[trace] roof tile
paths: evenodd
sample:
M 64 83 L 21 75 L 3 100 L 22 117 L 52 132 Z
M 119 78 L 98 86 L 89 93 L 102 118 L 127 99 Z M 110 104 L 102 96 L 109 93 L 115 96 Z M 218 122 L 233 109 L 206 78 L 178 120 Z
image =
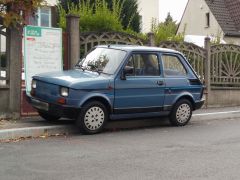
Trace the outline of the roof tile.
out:
M 240 0 L 205 0 L 211 11 L 217 20 L 223 31 L 226 35 L 228 34 L 230 35 L 239 34 L 240 26 Z

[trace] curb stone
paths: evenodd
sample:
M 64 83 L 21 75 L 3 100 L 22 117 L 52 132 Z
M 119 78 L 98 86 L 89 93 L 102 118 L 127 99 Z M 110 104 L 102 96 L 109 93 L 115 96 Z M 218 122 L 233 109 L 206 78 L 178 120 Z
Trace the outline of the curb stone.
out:
M 20 128 L 8 129 L 0 130 L 0 141 L 12 139 L 24 138 L 31 137 L 49 136 L 59 134 L 74 134 L 78 132 L 77 129 L 72 126 L 68 125 L 57 125 L 55 126 L 48 126 L 32 127 Z

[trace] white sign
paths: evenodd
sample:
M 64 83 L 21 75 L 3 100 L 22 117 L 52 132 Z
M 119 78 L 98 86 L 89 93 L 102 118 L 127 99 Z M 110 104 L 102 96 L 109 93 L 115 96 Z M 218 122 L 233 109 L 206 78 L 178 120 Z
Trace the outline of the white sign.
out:
M 24 29 L 24 62 L 25 74 L 26 88 L 26 92 L 29 94 L 31 90 L 31 81 L 33 76 L 40 73 L 55 71 L 60 71 L 63 69 L 62 56 L 62 30 L 58 28 L 49 28 L 33 26 L 26 26 Z

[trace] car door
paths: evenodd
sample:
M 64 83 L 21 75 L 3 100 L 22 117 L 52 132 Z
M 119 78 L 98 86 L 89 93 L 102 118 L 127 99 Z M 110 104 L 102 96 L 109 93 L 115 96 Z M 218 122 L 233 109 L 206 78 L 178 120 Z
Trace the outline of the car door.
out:
M 165 99 L 164 106 L 167 107 L 171 107 L 175 102 L 178 97 L 182 94 L 187 93 L 191 93 L 192 89 L 193 91 L 194 89 L 190 87 L 189 80 L 189 73 L 187 68 L 185 67 L 183 59 L 178 55 L 176 54 L 166 53 L 161 55 L 161 58 L 163 66 L 163 72 L 165 79 L 166 86 L 165 93 Z
M 136 52 L 131 55 L 127 62 L 125 66 L 133 67 L 133 74 L 126 74 L 126 80 L 122 80 L 120 77 L 115 80 L 115 88 L 114 111 L 116 113 L 135 113 L 142 112 L 140 113 L 149 112 L 156 112 L 162 110 L 164 99 L 164 90 L 165 86 L 164 79 L 162 75 L 161 69 L 159 61 L 159 55 L 156 53 L 148 53 L 150 52 L 138 53 Z

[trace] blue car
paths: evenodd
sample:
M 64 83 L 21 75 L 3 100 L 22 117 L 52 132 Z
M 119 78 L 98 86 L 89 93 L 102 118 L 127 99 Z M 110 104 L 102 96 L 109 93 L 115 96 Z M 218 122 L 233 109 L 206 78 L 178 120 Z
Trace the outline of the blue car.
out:
M 200 108 L 204 103 L 203 95 L 204 87 L 194 70 L 182 54 L 173 50 L 160 48 L 139 46 L 111 45 L 106 46 L 97 46 L 83 59 L 77 63 L 76 67 L 72 70 L 57 72 L 51 72 L 37 75 L 33 77 L 31 95 L 27 98 L 33 107 L 37 109 L 41 117 L 49 121 L 56 120 L 62 117 L 76 119 L 76 123 L 82 133 L 87 134 L 93 134 L 101 132 L 104 126 L 108 120 L 138 118 L 169 116 L 170 123 L 175 126 L 183 126 L 187 124 L 191 118 L 193 111 Z

